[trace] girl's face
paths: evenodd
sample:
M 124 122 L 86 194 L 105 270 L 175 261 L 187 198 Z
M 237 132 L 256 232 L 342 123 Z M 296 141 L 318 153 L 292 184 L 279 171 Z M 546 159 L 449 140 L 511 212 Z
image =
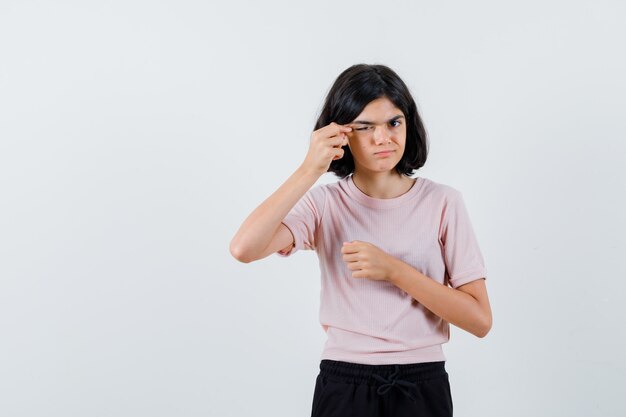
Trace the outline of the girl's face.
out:
M 348 133 L 348 145 L 354 159 L 355 171 L 367 171 L 382 172 L 392 170 L 403 156 L 406 140 L 406 122 L 405 115 L 387 97 L 381 97 L 370 102 L 356 118 L 345 126 L 350 126 L 354 129 Z M 387 153 L 379 153 L 382 151 L 391 151 Z

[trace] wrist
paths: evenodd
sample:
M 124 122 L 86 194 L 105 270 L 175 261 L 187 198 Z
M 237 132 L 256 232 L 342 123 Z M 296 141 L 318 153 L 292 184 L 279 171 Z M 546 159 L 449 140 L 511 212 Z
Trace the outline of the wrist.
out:
M 323 174 L 305 165 L 300 165 L 297 170 L 298 171 L 304 176 L 308 177 L 317 181 Z
M 389 274 L 386 280 L 391 283 L 396 284 L 399 278 L 406 273 L 406 268 L 408 265 L 404 262 L 396 258 L 394 258 L 391 263 L 391 266 Z

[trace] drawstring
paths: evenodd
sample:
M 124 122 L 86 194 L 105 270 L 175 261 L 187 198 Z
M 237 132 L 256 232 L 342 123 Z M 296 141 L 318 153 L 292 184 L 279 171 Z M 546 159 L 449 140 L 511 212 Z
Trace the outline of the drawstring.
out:
M 372 378 L 373 377 L 382 383 L 377 390 L 378 395 L 384 395 L 394 386 L 398 387 L 400 390 L 414 402 L 416 402 L 416 398 L 404 387 L 411 387 L 416 388 L 417 384 L 402 380 L 396 378 L 399 373 L 399 367 L 396 363 L 394 373 L 390 375 L 390 379 L 388 380 L 377 374 L 372 374 Z

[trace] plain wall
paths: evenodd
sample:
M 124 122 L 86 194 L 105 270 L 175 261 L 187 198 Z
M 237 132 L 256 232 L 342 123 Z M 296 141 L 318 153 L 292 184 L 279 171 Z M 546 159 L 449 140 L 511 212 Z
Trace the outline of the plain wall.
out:
M 355 63 L 386 64 L 401 76 L 414 94 L 429 134 L 430 152 L 426 165 L 415 174 L 458 188 L 463 194 L 489 271 L 486 282 L 494 315 L 493 329 L 483 340 L 451 325 L 451 341 L 444 345 L 456 416 L 464 417 L 517 416 L 625 416 L 626 340 L 621 323 L 626 315 L 624 299 L 625 204 L 626 58 L 624 51 L 626 5 L 619 1 L 433 2 L 320 1 L 312 2 L 103 1 L 0 1 L 0 416 L 307 416 L 325 336 L 319 322 L 319 265 L 314 251 L 302 251 L 289 258 L 271 257 L 245 265 L 229 255 L 229 242 L 247 215 L 286 180 L 305 158 L 313 126 L 329 87 L 342 70 Z M 325 174 L 319 182 L 337 181 L 333 174 Z

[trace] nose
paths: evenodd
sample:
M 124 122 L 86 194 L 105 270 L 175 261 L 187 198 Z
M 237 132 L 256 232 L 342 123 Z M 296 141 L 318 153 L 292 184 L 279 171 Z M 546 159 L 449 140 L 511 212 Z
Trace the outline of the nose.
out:
M 388 130 L 386 126 L 381 126 L 379 130 L 379 126 L 375 126 L 377 127 L 374 130 L 374 139 L 376 143 L 377 144 L 381 144 L 390 142 L 391 134 Z

